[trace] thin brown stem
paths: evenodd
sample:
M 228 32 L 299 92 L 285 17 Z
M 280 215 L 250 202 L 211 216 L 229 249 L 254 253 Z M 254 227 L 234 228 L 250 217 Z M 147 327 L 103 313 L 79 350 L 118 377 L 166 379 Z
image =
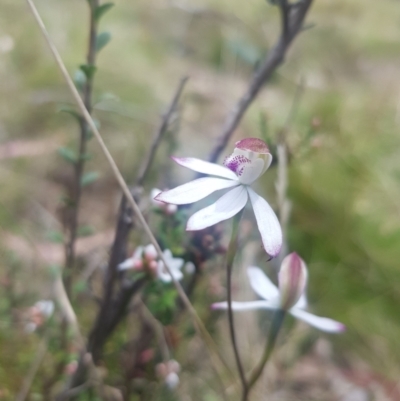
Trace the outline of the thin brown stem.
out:
M 227 270 L 227 290 L 228 312 L 229 331 L 232 345 L 235 357 L 235 359 L 240 379 L 242 386 L 243 392 L 247 391 L 247 383 L 244 368 L 241 360 L 236 338 L 236 333 L 234 325 L 234 319 L 232 307 L 232 272 L 234 260 L 235 256 L 237 252 L 239 228 L 240 222 L 243 212 L 243 210 L 233 217 L 231 240 L 228 247 L 226 268 Z
M 272 320 L 271 326 L 268 337 L 264 352 L 261 359 L 259 363 L 256 367 L 252 372 L 248 381 L 248 386 L 245 393 L 243 391 L 242 401 L 247 401 L 249 393 L 252 388 L 256 383 L 260 377 L 263 371 L 265 366 L 269 359 L 275 347 L 276 341 L 286 315 L 286 311 L 277 309 Z
M 285 56 L 293 40 L 302 29 L 305 18 L 313 0 L 300 0 L 296 3 L 290 4 L 285 0 L 281 0 L 279 3 L 282 23 L 281 34 L 275 45 L 268 54 L 255 73 L 246 91 L 236 104 L 226 120 L 223 127 L 222 132 L 209 158 L 210 162 L 216 162 L 219 157 L 227 145 L 235 130 L 240 123 L 245 113 L 257 96 L 266 81 L 268 81 L 276 70 L 284 61 Z
M 155 133 L 149 150 L 147 155 L 144 160 L 140 168 L 138 176 L 137 175 L 135 186 L 139 186 L 143 185 L 143 183 L 151 166 L 158 148 L 164 135 L 167 131 L 169 126 L 170 121 L 177 108 L 179 100 L 182 94 L 184 88 L 189 78 L 186 76 L 181 79 L 181 80 L 171 102 L 167 111 L 164 115 L 162 119 L 159 127 Z
M 82 192 L 82 178 L 84 171 L 85 159 L 88 137 L 90 130 L 89 126 L 82 116 L 79 123 L 80 127 L 79 143 L 76 162 L 74 166 L 74 174 L 73 185 L 71 193 L 71 213 L 66 222 L 66 228 L 68 236 L 65 247 L 65 285 L 68 296 L 71 296 L 71 288 L 73 277 L 73 271 L 76 257 L 75 246 L 79 224 L 79 215 Z M 93 0 L 89 2 L 90 12 L 90 22 L 88 48 L 86 60 L 89 67 L 95 67 L 96 55 L 97 23 L 95 17 L 95 11 L 99 4 L 99 0 Z M 92 112 L 93 74 L 88 74 L 82 92 L 83 101 L 89 114 Z

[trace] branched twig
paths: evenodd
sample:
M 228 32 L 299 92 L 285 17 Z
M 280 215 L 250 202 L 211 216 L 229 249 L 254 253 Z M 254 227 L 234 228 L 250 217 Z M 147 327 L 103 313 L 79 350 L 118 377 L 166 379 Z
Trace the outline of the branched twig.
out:
M 79 212 L 82 193 L 82 178 L 84 170 L 85 159 L 88 138 L 90 130 L 89 126 L 83 117 L 79 117 L 80 130 L 79 145 L 76 163 L 74 166 L 74 175 L 72 192 L 71 197 L 71 213 L 66 222 L 68 238 L 65 247 L 65 281 L 67 294 L 70 296 L 72 280 L 72 272 L 75 262 L 75 244 L 77 237 L 79 222 Z M 88 49 L 87 58 L 87 65 L 91 68 L 95 68 L 96 55 L 97 22 L 95 16 L 95 11 L 99 5 L 99 0 L 93 0 L 89 2 L 90 12 L 90 28 Z M 92 112 L 93 74 L 87 74 L 83 89 L 83 101 L 88 113 Z
M 282 21 L 282 25 L 280 37 L 275 45 L 263 61 L 253 77 L 245 93 L 239 100 L 226 120 L 219 138 L 216 145 L 209 158 L 210 162 L 216 162 L 218 158 L 226 146 L 245 113 L 260 91 L 266 81 L 270 78 L 273 73 L 283 62 L 291 43 L 298 33 L 302 30 L 305 17 L 312 3 L 312 0 L 298 0 L 297 3 L 292 4 L 285 0 L 280 0 L 279 5 Z
M 94 360 L 97 361 L 100 355 L 102 346 L 105 340 L 103 333 L 104 329 L 103 322 L 109 320 L 110 313 L 116 313 L 115 309 L 112 305 L 113 301 L 113 293 L 118 273 L 118 265 L 126 256 L 126 250 L 129 233 L 132 228 L 132 209 L 127 200 L 124 194 L 120 206 L 118 216 L 116 231 L 113 244 L 111 250 L 108 266 L 103 285 L 103 298 L 100 309 L 93 327 L 91 333 L 89 342 L 93 347 Z M 183 90 L 188 78 L 184 77 L 180 82 L 167 111 L 164 115 L 160 125 L 154 135 L 153 140 L 147 155 L 145 158 L 135 182 L 135 188 L 142 185 L 152 164 L 156 152 L 163 136 L 167 131 L 171 118 L 175 112 Z M 130 293 L 130 289 L 122 287 L 120 297 L 127 297 Z M 133 192 L 136 192 L 136 199 L 138 202 L 139 194 L 139 190 L 134 189 Z M 118 316 L 123 316 L 125 310 L 117 311 Z M 101 338 L 99 345 L 95 345 L 97 342 L 96 338 Z M 119 303 L 120 307 L 126 303 Z
M 178 105 L 178 103 L 184 88 L 188 80 L 188 76 L 184 76 L 181 80 L 167 111 L 163 116 L 161 123 L 153 138 L 149 151 L 140 168 L 138 176 L 137 175 L 135 186 L 142 186 L 144 181 L 151 166 L 157 150 L 165 133 L 167 132 L 170 121 L 176 110 Z
M 180 284 L 175 278 L 170 269 L 168 263 L 163 254 L 162 250 L 144 217 L 137 203 L 134 199 L 117 165 L 98 130 L 90 114 L 86 108 L 71 78 L 57 49 L 53 43 L 39 14 L 32 0 L 26 0 L 40 28 L 60 70 L 78 106 L 102 150 L 109 164 L 116 179 L 134 212 L 140 222 L 150 241 L 154 245 L 159 257 L 164 264 L 166 269 L 170 275 L 173 283 L 179 295 L 182 299 L 193 321 L 194 327 L 205 343 L 209 352 L 211 360 L 214 365 L 220 367 L 222 363 L 230 372 L 229 366 L 222 359 L 214 342 Z

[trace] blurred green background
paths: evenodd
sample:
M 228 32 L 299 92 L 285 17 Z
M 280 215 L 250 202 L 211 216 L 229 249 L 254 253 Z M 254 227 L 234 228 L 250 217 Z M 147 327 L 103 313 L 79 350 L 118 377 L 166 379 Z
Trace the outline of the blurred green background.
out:
M 304 88 L 288 132 L 290 156 L 288 196 L 293 205 L 288 234 L 289 248 L 298 252 L 307 262 L 310 272 L 309 297 L 313 312 L 345 322 L 348 333 L 330 339 L 342 365 L 361 360 L 364 366 L 395 384 L 400 376 L 400 265 L 400 108 L 400 2 L 392 0 L 316 0 L 307 19 L 309 26 L 295 41 L 285 62 L 251 107 L 232 140 L 247 136 L 266 137 L 272 148 L 287 116 L 300 83 Z M 158 125 L 160 116 L 183 74 L 191 76 L 183 99 L 177 144 L 162 147 L 146 189 L 180 184 L 182 180 L 168 158 L 172 147 L 176 154 L 204 158 L 209 153 L 231 108 L 245 89 L 255 67 L 275 41 L 279 30 L 277 9 L 263 0 L 175 0 L 115 0 L 116 5 L 102 20 L 101 29 L 111 32 L 112 40 L 99 54 L 95 88 L 95 114 L 106 142 L 128 181 L 134 177 L 150 135 Z M 0 9 L 0 276 L 2 283 L 0 298 L 0 399 L 12 398 L 30 364 L 38 340 L 15 327 L 12 317 L 15 310 L 47 296 L 49 291 L 43 267 L 60 261 L 61 247 L 48 239 L 50 234 L 60 227 L 60 196 L 69 179 L 70 167 L 57 155 L 57 148 L 75 143 L 77 131 L 74 119 L 59 109 L 73 102 L 24 0 L 1 0 Z M 72 75 L 82 63 L 86 50 L 88 14 L 85 0 L 37 0 L 37 6 Z M 120 192 L 96 144 L 92 141 L 89 145 L 94 157 L 88 162 L 87 171 L 99 171 L 100 179 L 85 192 L 81 219 L 96 229 L 95 247 L 107 252 Z M 273 205 L 275 169 L 258 184 Z M 165 167 L 173 171 L 160 181 L 156 172 Z

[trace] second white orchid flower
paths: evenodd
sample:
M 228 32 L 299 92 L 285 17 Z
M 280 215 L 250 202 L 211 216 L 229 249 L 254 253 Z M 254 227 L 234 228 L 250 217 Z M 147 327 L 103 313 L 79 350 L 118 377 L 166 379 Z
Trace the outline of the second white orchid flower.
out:
M 233 217 L 242 210 L 250 199 L 264 247 L 267 253 L 273 257 L 277 256 L 282 246 L 282 232 L 278 219 L 267 201 L 257 194 L 250 186 L 255 181 L 267 170 L 271 163 L 272 157 L 267 146 L 262 140 L 255 138 L 246 138 L 236 143 L 233 154 L 226 159 L 223 166 L 193 158 L 173 158 L 174 161 L 183 166 L 200 173 L 218 176 L 200 178 L 160 194 L 155 199 L 166 203 L 179 205 L 193 203 L 202 199 L 218 190 L 232 188 L 214 203 L 191 216 L 187 223 L 187 230 L 192 231 L 203 229 Z
M 288 312 L 296 318 L 305 322 L 323 331 L 334 333 L 345 331 L 345 326 L 341 323 L 328 318 L 316 316 L 306 311 L 307 304 L 305 292 L 307 281 L 307 269 L 305 263 L 296 253 L 292 253 L 284 258 L 278 278 L 279 280 L 279 289 L 273 284 L 260 268 L 256 267 L 249 267 L 247 271 L 250 284 L 255 293 L 264 300 L 248 302 L 232 302 L 232 310 L 239 311 L 258 309 L 283 310 Z M 221 302 L 212 304 L 212 309 L 228 309 L 228 302 Z

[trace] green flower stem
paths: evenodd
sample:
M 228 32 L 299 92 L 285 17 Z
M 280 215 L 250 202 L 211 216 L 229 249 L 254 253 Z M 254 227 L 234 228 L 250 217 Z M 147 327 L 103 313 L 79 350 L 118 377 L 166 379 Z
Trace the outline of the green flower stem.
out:
M 236 336 L 234 325 L 234 320 L 232 308 L 232 271 L 234 259 L 237 251 L 237 247 L 238 237 L 240 222 L 243 212 L 243 210 L 233 217 L 232 232 L 230 241 L 227 252 L 227 288 L 228 310 L 228 316 L 230 336 L 237 366 L 243 390 L 243 394 L 247 392 L 247 383 L 245 374 L 243 366 L 240 357 L 239 350 L 237 345 Z
M 264 352 L 262 357 L 259 363 L 256 367 L 251 374 L 249 379 L 247 388 L 247 392 L 243 394 L 242 400 L 244 401 L 247 400 L 248 394 L 257 381 L 260 377 L 263 371 L 265 366 L 269 359 L 275 347 L 276 341 L 286 315 L 286 310 L 277 310 L 274 315 L 269 333 L 268 338 Z

